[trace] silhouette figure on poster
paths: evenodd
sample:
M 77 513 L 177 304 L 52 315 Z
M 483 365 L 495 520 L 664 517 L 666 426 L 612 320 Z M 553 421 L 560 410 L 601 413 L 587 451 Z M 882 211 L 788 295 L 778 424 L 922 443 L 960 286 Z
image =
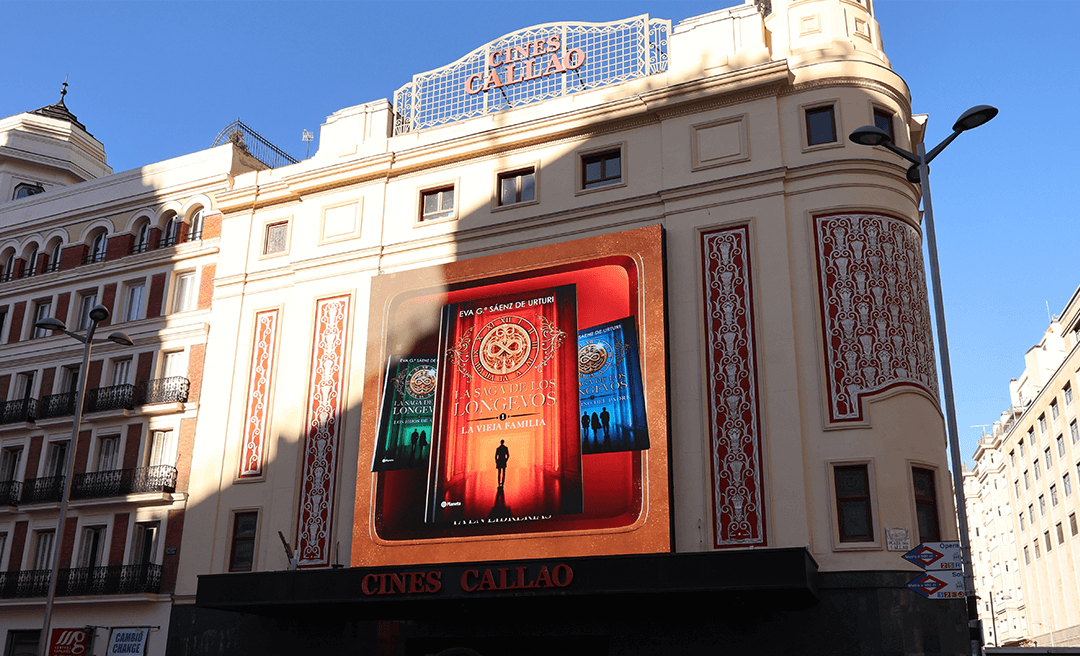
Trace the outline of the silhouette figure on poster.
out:
M 599 442 L 599 432 L 602 427 L 600 419 L 597 413 L 593 412 L 591 418 L 591 426 L 593 431 L 594 437 L 594 441 Z
M 504 440 L 500 440 L 500 445 L 495 452 L 495 460 L 498 476 L 498 485 L 501 489 L 505 482 L 505 478 L 507 463 L 510 456 Z
M 417 450 L 419 439 L 419 431 L 414 429 L 410 439 L 411 443 L 411 451 L 410 458 L 415 461 L 417 454 Z
M 501 485 L 497 490 L 495 501 L 492 509 L 488 516 L 488 519 L 508 518 L 513 516 L 512 511 L 506 503 L 504 489 Z
M 610 414 L 604 406 L 600 414 L 600 418 L 602 425 L 604 435 L 604 439 L 605 443 L 609 443 L 609 434 Z
M 588 433 L 590 425 L 590 418 L 587 411 L 583 413 L 581 420 L 582 431 L 582 435 L 583 441 L 588 442 Z

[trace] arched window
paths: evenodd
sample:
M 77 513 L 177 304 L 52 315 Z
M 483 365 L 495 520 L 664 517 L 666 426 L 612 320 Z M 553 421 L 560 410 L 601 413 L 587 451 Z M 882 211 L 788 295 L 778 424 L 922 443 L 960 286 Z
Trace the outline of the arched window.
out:
M 107 232 L 102 231 L 94 238 L 91 249 L 89 258 L 89 262 L 101 262 L 105 260 L 107 248 L 108 237 Z
M 59 270 L 63 242 L 58 240 L 54 245 L 50 253 L 48 261 L 46 262 L 45 271 L 50 272 Z
M 176 245 L 177 241 L 177 237 L 179 225 L 174 214 L 167 220 L 162 236 L 161 245 L 164 247 Z
M 203 224 L 203 218 L 204 210 L 201 208 L 191 215 L 190 228 L 188 234 L 188 241 L 198 240 L 202 238 Z
M 38 273 L 37 269 L 38 249 L 37 245 L 35 245 L 28 255 L 22 276 L 24 277 L 29 277 Z
M 150 237 L 150 226 L 149 222 L 144 222 L 139 229 L 138 229 L 134 246 L 134 252 L 138 253 L 147 251 L 149 249 Z
M 13 200 L 24 198 L 44 192 L 44 190 L 41 186 L 33 184 L 28 184 L 27 183 L 16 185 L 13 196 Z
M 14 268 L 15 260 L 15 256 L 12 251 L 6 258 L 2 271 L 0 271 L 0 282 L 6 282 L 11 280 Z

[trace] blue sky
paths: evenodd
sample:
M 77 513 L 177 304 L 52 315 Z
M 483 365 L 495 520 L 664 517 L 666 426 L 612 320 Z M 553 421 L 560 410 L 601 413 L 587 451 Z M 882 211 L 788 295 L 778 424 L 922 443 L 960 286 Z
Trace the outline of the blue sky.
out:
M 225 126 L 238 117 L 295 157 L 304 157 L 303 128 L 315 133 L 328 115 L 341 108 L 390 96 L 413 75 L 451 62 L 481 44 L 522 27 L 561 20 L 611 20 L 644 13 L 676 21 L 736 4 L 730 1 L 537 1 L 529 2 L 235 2 L 148 2 L 4 3 L 6 31 L 0 43 L 0 61 L 16 62 L 0 95 L 0 117 L 56 102 L 64 76 L 70 74 L 67 106 L 105 146 L 110 163 L 117 172 L 207 148 Z M 1008 381 L 1023 371 L 1023 353 L 1039 339 L 1048 326 L 1047 309 L 1059 313 L 1080 282 L 1080 225 L 1065 196 L 1080 182 L 1076 133 L 1046 134 L 1049 126 L 1065 124 L 1059 112 L 1079 106 L 1080 92 L 1067 74 L 1074 56 L 1075 25 L 1080 24 L 1080 3 L 1013 0 L 1007 2 L 876 0 L 886 54 L 912 90 L 914 112 L 930 114 L 928 145 L 947 137 L 952 121 L 969 106 L 992 103 L 1002 111 L 994 121 L 959 138 L 935 161 L 931 177 L 963 452 L 970 459 L 980 431 L 971 425 L 993 422 L 1008 404 Z

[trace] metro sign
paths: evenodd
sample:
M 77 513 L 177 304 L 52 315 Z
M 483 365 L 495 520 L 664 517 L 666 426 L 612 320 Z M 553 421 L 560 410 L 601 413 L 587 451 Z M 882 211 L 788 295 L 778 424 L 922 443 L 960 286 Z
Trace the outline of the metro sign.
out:
M 962 553 L 958 542 L 929 542 L 921 544 L 901 557 L 925 570 L 957 570 L 962 569 Z
M 907 584 L 909 588 L 930 599 L 956 599 L 965 597 L 965 587 L 962 571 L 954 570 L 931 574 L 925 574 L 921 575 Z

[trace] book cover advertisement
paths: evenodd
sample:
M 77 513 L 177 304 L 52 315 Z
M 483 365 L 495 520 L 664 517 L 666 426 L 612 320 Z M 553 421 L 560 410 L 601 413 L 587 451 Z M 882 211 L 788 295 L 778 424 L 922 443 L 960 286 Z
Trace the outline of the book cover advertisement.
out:
M 439 365 L 441 373 L 435 419 L 437 429 L 429 475 L 427 521 L 462 526 L 512 522 L 541 521 L 582 512 L 581 455 L 575 420 L 578 402 L 577 362 L 577 297 L 575 284 L 483 298 L 444 306 L 441 314 Z
M 436 386 L 436 358 L 432 356 L 391 356 L 388 366 L 377 442 L 371 472 L 420 468 L 427 470 L 430 450 Z
M 636 328 L 634 317 L 627 317 L 581 330 L 578 336 L 578 360 L 580 403 L 580 430 L 583 454 L 588 454 L 649 449 L 649 441 Z

